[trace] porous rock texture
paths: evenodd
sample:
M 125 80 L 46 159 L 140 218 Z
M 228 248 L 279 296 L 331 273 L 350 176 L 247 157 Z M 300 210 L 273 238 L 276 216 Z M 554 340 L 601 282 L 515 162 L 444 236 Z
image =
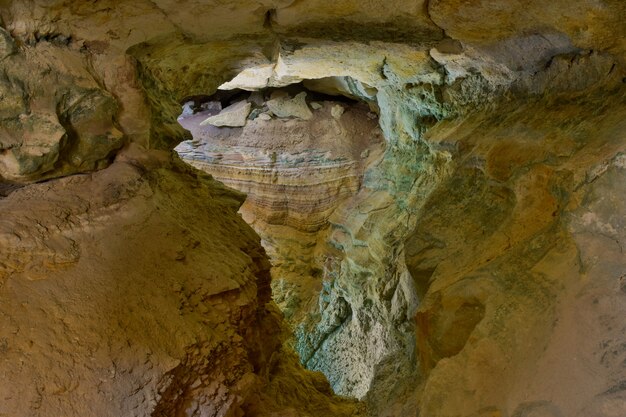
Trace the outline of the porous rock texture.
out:
M 626 4 L 620 0 L 494 1 L 227 1 L 86 1 L 0 0 L 0 171 L 2 200 L 0 370 L 1 413 L 9 415 L 348 415 L 359 412 L 353 403 L 334 398 L 318 375 L 304 372 L 283 344 L 281 320 L 271 309 L 267 260 L 254 233 L 234 214 L 243 197 L 173 160 L 169 150 L 192 135 L 176 122 L 188 97 L 213 94 L 220 85 L 251 89 L 276 88 L 303 81 L 309 89 L 360 99 L 377 112 L 386 144 L 383 155 L 365 167 L 358 192 L 339 202 L 328 216 L 324 245 L 311 261 L 321 289 L 317 302 L 302 303 L 293 344 L 307 366 L 324 372 L 337 392 L 364 399 L 370 416 L 623 416 L 626 409 L 626 313 L 624 200 Z

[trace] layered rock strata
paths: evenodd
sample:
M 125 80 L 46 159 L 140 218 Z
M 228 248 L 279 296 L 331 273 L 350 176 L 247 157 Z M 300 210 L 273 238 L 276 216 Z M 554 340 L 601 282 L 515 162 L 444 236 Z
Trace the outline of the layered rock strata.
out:
M 258 100 L 258 92 L 249 98 L 259 102 L 255 106 L 266 113 L 255 111 L 242 129 L 206 127 L 201 121 L 212 111 L 204 111 L 178 119 L 193 134 L 194 139 L 180 144 L 176 150 L 186 162 L 208 173 L 228 186 L 245 193 L 247 197 L 240 210 L 243 217 L 261 236 L 264 246 L 271 256 L 274 294 L 284 314 L 294 326 L 302 322 L 303 317 L 315 303 L 322 286 L 318 256 L 329 226 L 328 220 L 337 207 L 358 192 L 366 169 L 380 158 L 384 149 L 383 139 L 374 114 L 363 104 L 312 101 L 319 107 L 305 119 L 294 116 L 303 111 L 281 113 L 282 117 L 275 115 L 272 107 L 277 98 L 268 101 Z M 337 119 L 331 115 L 336 108 L 346 109 Z M 308 106 L 304 100 L 305 91 L 295 95 L 303 100 L 300 106 Z M 287 94 L 282 100 L 287 102 L 291 100 Z
M 302 358 L 328 375 L 337 391 L 367 398 L 371 415 L 442 416 L 624 416 L 623 168 L 626 7 L 621 0 L 527 1 L 345 1 L 87 1 L 0 1 L 0 192 L 3 208 L 2 277 L 0 367 L 5 415 L 85 415 L 87 405 L 100 415 L 139 414 L 256 414 L 330 415 L 344 413 L 319 379 L 303 376 L 288 355 L 275 355 L 268 366 L 247 361 L 272 349 L 237 338 L 263 319 L 253 317 L 266 296 L 252 293 L 259 276 L 239 243 L 226 252 L 218 244 L 235 234 L 245 243 L 256 239 L 231 210 L 192 194 L 205 186 L 171 168 L 128 168 L 111 162 L 125 145 L 169 150 L 191 136 L 176 122 L 181 102 L 192 96 L 208 95 L 240 73 L 258 89 L 283 86 L 304 80 L 322 80 L 323 88 L 364 100 L 377 109 L 387 145 L 380 163 L 368 171 L 358 193 L 332 212 L 328 251 L 321 251 L 322 292 L 305 309 L 297 346 Z M 211 257 L 249 270 L 192 282 L 199 295 L 237 279 L 243 286 L 199 305 L 174 325 L 177 301 L 147 284 L 168 285 L 203 268 Z M 189 218 L 184 229 L 204 231 L 212 238 L 196 237 L 205 256 L 165 262 L 169 253 L 182 250 L 173 225 L 188 198 L 212 216 Z M 147 182 L 154 191 L 155 213 L 167 206 L 168 216 L 136 214 L 142 197 L 127 197 Z M 218 323 L 225 324 L 222 357 L 210 342 L 204 351 L 198 346 Z M 94 196 L 99 181 L 119 175 L 119 185 Z M 160 322 L 173 331 L 192 326 L 180 339 L 161 333 Z M 129 260 L 133 248 L 147 241 L 155 246 Z M 97 211 L 94 230 L 78 216 Z M 113 372 L 120 383 L 110 384 L 111 366 L 131 372 Z M 256 379 L 262 388 L 248 390 L 247 380 Z M 258 253 L 259 245 L 243 245 L 250 254 Z M 149 229 L 171 231 L 167 240 Z M 162 296 L 169 308 L 153 308 Z M 147 282 L 143 269 L 160 279 Z M 99 389 L 112 398 L 105 405 Z
M 606 416 L 618 415 L 626 409 L 623 393 L 618 387 L 624 371 L 625 351 L 620 340 L 626 327 L 623 285 L 624 199 L 624 136 L 625 92 L 618 79 L 605 78 L 603 70 L 597 84 L 583 93 L 566 86 L 589 81 L 587 70 L 593 65 L 604 66 L 603 59 L 587 61 L 583 73 L 575 65 L 560 74 L 568 80 L 565 86 L 551 82 L 551 96 L 538 95 L 497 104 L 498 113 L 478 110 L 459 120 L 441 124 L 428 132 L 426 139 L 436 149 L 454 149 L 453 170 L 428 199 L 415 228 L 404 244 L 406 265 L 414 281 L 420 301 L 416 316 L 417 352 L 422 384 L 408 398 L 419 399 L 417 404 L 382 410 L 379 415 L 411 415 L 411 408 L 418 407 L 427 415 L 454 415 L 459 409 L 472 410 L 473 415 L 521 415 Z M 378 388 L 398 394 L 399 388 L 387 386 Z M 566 106 L 554 105 L 565 100 Z

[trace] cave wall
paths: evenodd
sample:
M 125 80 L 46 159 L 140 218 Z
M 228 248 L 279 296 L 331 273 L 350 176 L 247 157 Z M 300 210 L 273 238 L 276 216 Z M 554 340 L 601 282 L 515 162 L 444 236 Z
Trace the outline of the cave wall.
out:
M 596 86 L 584 94 L 570 90 L 532 96 L 522 103 L 516 101 L 498 106 L 504 113 L 476 112 L 457 123 L 439 125 L 428 132 L 427 139 L 437 146 L 458 149 L 454 172 L 428 200 L 423 215 L 405 245 L 407 266 L 423 295 L 417 314 L 417 350 L 426 383 L 420 389 L 421 410 L 428 415 L 453 415 L 459 409 L 473 410 L 478 415 L 530 415 L 541 412 L 547 415 L 618 415 L 624 411 L 623 395 L 616 387 L 622 377 L 624 350 L 618 346 L 624 330 L 623 268 L 623 132 L 624 92 L 619 83 L 607 82 L 603 75 Z M 588 82 L 588 73 L 578 74 L 575 64 L 570 69 L 569 80 L 582 76 Z
M 306 99 L 314 108 L 307 113 L 302 109 L 303 118 L 269 116 L 269 111 L 266 104 L 270 97 L 281 93 L 290 94 L 282 90 L 236 94 L 234 100 L 246 100 L 254 106 L 244 127 L 217 127 L 203 124 L 207 117 L 218 110 L 202 110 L 203 107 L 221 107 L 215 100 L 198 106 L 199 113 L 179 116 L 180 124 L 190 130 L 195 139 L 183 142 L 174 149 L 184 161 L 209 174 L 226 185 L 247 194 L 246 200 L 239 210 L 243 218 L 259 235 L 271 261 L 273 297 L 289 323 L 294 327 L 299 326 L 307 314 L 315 310 L 322 285 L 323 257 L 327 250 L 326 241 L 330 215 L 343 203 L 356 195 L 361 186 L 366 169 L 380 159 L 384 151 L 385 142 L 377 120 L 377 115 L 364 103 L 340 101 L 338 97 L 326 97 L 309 91 Z M 307 94 L 299 85 L 291 94 Z
M 209 407 L 221 413 L 241 405 L 242 377 L 249 385 L 255 368 L 263 367 L 276 345 L 261 343 L 260 331 L 275 331 L 270 312 L 264 312 L 269 298 L 269 267 L 253 233 L 233 214 L 243 198 L 215 183 L 186 173 L 184 166 L 172 166 L 167 154 L 153 156 L 152 167 L 143 163 L 150 158 L 127 153 L 106 170 L 19 189 L 3 200 L 1 292 L 3 360 L 2 413 L 9 415 L 174 415 L 190 408 Z M 214 245 L 237 233 L 232 245 Z M 170 190 L 177 189 L 179 194 L 171 198 Z M 221 361 L 223 368 L 212 366 Z
M 331 398 L 329 384 L 319 376 L 303 371 L 293 354 L 281 349 L 285 331 L 279 313 L 271 299 L 269 263 L 257 235 L 236 213 L 245 196 L 194 170 L 164 151 L 149 151 L 132 147 L 119 154 L 111 166 L 94 174 L 73 176 L 17 189 L 0 201 L 3 215 L 0 243 L 3 249 L 0 272 L 2 376 L 0 413 L 13 416 L 80 415 L 170 416 L 179 415 L 266 415 L 295 408 L 306 414 L 352 415 L 355 405 Z M 283 386 L 297 384 L 298 390 L 286 391 Z
M 314 360 L 313 368 L 323 370 L 340 392 L 367 397 L 372 414 L 445 416 L 470 415 L 621 415 L 625 407 L 623 392 L 623 201 L 625 4 L 619 0 L 558 2 L 486 1 L 373 2 L 264 1 L 260 2 L 84 1 L 0 1 L 0 121 L 0 175 L 3 194 L 34 181 L 3 199 L 2 286 L 2 372 L 31 387 L 28 401 L 16 400 L 16 386 L 2 385 L 9 415 L 80 415 L 86 398 L 103 415 L 137 407 L 136 415 L 168 415 L 197 403 L 196 413 L 270 413 L 257 404 L 292 413 L 351 413 L 354 405 L 333 400 L 321 379 L 302 372 L 285 352 L 263 363 L 284 339 L 278 334 L 264 341 L 246 333 L 251 323 L 280 322 L 267 311 L 265 285 L 267 266 L 257 239 L 234 213 L 240 197 L 191 171 L 173 167 L 147 149 L 169 150 L 189 135 L 176 121 L 183 97 L 209 93 L 244 69 L 271 66 L 271 84 L 346 75 L 375 90 L 381 128 L 388 143 L 383 159 L 366 173 L 360 193 L 331 216 L 321 303 L 297 333 L 299 354 Z M 217 283 L 238 282 L 234 289 L 203 299 L 165 328 L 156 325 L 164 315 L 151 301 L 129 314 L 146 286 L 177 316 L 180 297 L 165 284 L 207 261 L 243 266 L 220 277 Z M 203 342 L 207 329 L 229 317 L 222 346 L 225 357 L 224 380 L 217 376 L 220 368 L 202 361 L 219 351 L 212 341 Z M 162 233 L 196 229 L 201 222 L 208 234 L 194 234 L 204 255 L 195 259 L 184 235 L 162 241 Z M 128 321 L 103 323 L 96 307 L 105 300 L 121 305 L 111 315 Z M 118 272 L 109 269 L 144 241 L 154 242 L 154 249 L 126 261 Z M 117 355 L 126 360 L 119 385 L 104 377 Z M 186 277 L 190 301 L 206 289 L 209 272 L 202 280 Z M 153 273 L 162 277 L 155 288 L 147 286 L 143 267 L 159 259 Z M 78 387 L 53 374 L 66 375 L 69 368 L 83 370 Z M 221 381 L 224 391 L 202 381 L 197 387 L 188 374 Z M 230 242 L 237 229 L 241 245 L 225 252 L 215 242 Z M 56 364 L 43 375 L 39 366 L 20 367 L 28 353 L 32 363 Z M 96 399 L 99 388 L 119 401 L 112 404 Z M 217 237 L 209 232 L 222 218 L 228 224 Z M 195 205 L 190 219 L 178 218 L 186 204 Z M 121 276 L 130 276 L 112 295 L 106 293 Z M 94 337 L 82 345 L 70 335 L 86 333 Z M 130 148 L 142 163 L 123 161 Z M 196 311 L 211 312 L 210 324 L 199 319 Z M 187 334 L 171 340 L 177 322 Z M 159 359 L 146 364 L 146 345 Z M 199 342 L 207 352 L 189 353 Z M 103 291 L 88 299 L 92 286 Z M 136 229 L 137 238 L 127 240 L 128 231 Z M 84 351 L 74 359 L 69 347 Z M 206 198 L 214 188 L 221 197 Z M 166 216 L 148 214 L 165 208 Z

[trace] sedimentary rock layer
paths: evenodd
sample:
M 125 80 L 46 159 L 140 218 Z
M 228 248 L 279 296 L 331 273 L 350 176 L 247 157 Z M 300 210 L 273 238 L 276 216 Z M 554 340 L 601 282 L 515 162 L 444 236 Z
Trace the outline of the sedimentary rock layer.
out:
M 528 1 L 295 1 L 88 1 L 6 0 L 0 2 L 0 188 L 2 210 L 0 366 L 3 414 L 17 415 L 99 415 L 251 414 L 346 415 L 353 405 L 338 402 L 321 379 L 303 373 L 288 353 L 275 353 L 281 337 L 259 342 L 257 330 L 269 335 L 266 307 L 266 261 L 255 236 L 234 213 L 240 196 L 192 173 L 149 156 L 151 149 L 169 150 L 192 135 L 177 123 L 181 103 L 194 96 L 210 95 L 245 69 L 258 88 L 284 86 L 310 79 L 309 86 L 363 100 L 378 111 L 380 127 L 387 142 L 381 161 L 364 176 L 357 195 L 344 200 L 329 217 L 328 246 L 303 247 L 311 266 L 283 257 L 297 271 L 310 271 L 320 293 L 292 309 L 302 318 L 294 345 L 310 367 L 324 371 L 339 392 L 367 399 L 371 415 L 447 417 L 468 416 L 624 416 L 624 236 L 623 179 L 626 4 L 622 0 Z M 305 243 L 291 228 L 280 236 Z M 123 162 L 130 145 L 140 153 Z
M 603 82 L 584 94 L 555 90 L 551 98 L 536 96 L 525 103 L 514 101 L 500 104 L 498 116 L 491 112 L 476 112 L 457 122 L 444 123 L 427 133 L 428 141 L 438 148 L 457 149 L 454 172 L 430 195 L 414 230 L 404 244 L 406 265 L 416 283 L 421 300 L 416 316 L 417 350 L 424 385 L 419 388 L 420 409 L 428 415 L 454 415 L 458 409 L 472 410 L 479 415 L 532 415 L 536 413 L 567 416 L 618 415 L 625 409 L 624 397 L 615 386 L 623 376 L 625 351 L 620 341 L 626 327 L 623 285 L 624 266 L 624 157 L 626 148 L 623 134 L 626 97 L 622 86 Z M 572 70 L 571 78 L 588 76 Z M 561 100 L 567 100 L 567 106 L 554 106 Z
M 198 124 L 209 112 L 202 112 L 178 120 L 193 133 L 194 139 L 180 144 L 176 150 L 186 162 L 208 173 L 221 182 L 246 194 L 246 200 L 240 210 L 243 218 L 255 228 L 272 260 L 272 272 L 275 297 L 289 321 L 295 326 L 310 309 L 304 307 L 316 302 L 321 286 L 319 261 L 315 259 L 319 252 L 318 243 L 324 245 L 329 217 L 343 202 L 357 194 L 367 167 L 378 161 L 384 148 L 382 134 L 377 125 L 376 116 L 362 103 L 314 102 L 315 107 L 309 120 L 290 117 L 271 117 L 268 121 L 260 117 L 249 120 L 244 128 L 238 129 L 206 127 Z M 335 108 L 346 109 L 337 117 L 332 117 Z
M 245 193 L 247 197 L 241 211 L 248 222 L 288 226 L 302 232 L 316 232 L 327 225 L 328 217 L 341 202 L 358 191 L 366 165 L 381 154 L 383 138 L 375 118 L 364 105 L 349 105 L 348 110 L 338 121 L 330 116 L 333 104 L 329 102 L 315 112 L 312 121 L 298 118 L 273 118 L 269 120 L 258 118 L 251 120 L 241 129 L 223 129 L 199 126 L 196 121 L 206 116 L 204 112 L 180 120 L 181 124 L 191 130 L 195 140 L 184 142 L 176 148 L 184 160 L 210 174 L 227 185 Z M 261 231 L 265 226 L 259 225 Z

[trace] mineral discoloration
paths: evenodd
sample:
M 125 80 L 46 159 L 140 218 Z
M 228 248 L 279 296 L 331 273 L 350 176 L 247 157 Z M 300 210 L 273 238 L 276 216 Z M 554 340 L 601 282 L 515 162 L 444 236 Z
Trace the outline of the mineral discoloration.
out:
M 364 399 L 371 416 L 624 416 L 624 156 L 626 149 L 624 1 L 0 1 L 0 413 L 18 417 L 43 415 L 357 415 L 366 412 L 354 402 L 334 398 L 324 377 L 304 371 L 286 345 L 290 342 L 308 367 L 323 371 L 338 392 Z M 304 99 L 309 113 L 252 111 L 242 128 L 222 128 L 226 138 L 247 142 L 272 125 L 282 147 L 259 157 L 260 142 L 237 154 L 233 165 L 211 165 L 227 181 L 251 193 L 249 199 L 181 163 L 170 150 L 193 135 L 177 122 L 182 104 L 194 97 L 211 96 L 226 81 L 246 89 L 280 88 L 303 81 L 306 88 L 362 101 L 374 118 L 362 122 L 383 134 L 363 147 L 353 140 L 352 130 L 324 136 L 337 126 L 356 130 L 354 108 Z M 266 240 L 274 236 L 273 266 L 290 280 L 275 280 L 274 292 L 295 332 L 292 337 L 272 302 L 268 259 L 258 237 L 235 212 L 242 204 Z M 324 140 L 335 136 L 345 161 L 318 152 L 323 145 L 305 151 L 309 165 L 282 175 L 291 160 L 284 156 L 314 140 L 290 141 L 317 131 Z M 321 180 L 300 198 L 269 205 L 283 190 L 298 188 L 301 174 Z M 276 181 L 252 181 L 247 168 L 261 162 Z

